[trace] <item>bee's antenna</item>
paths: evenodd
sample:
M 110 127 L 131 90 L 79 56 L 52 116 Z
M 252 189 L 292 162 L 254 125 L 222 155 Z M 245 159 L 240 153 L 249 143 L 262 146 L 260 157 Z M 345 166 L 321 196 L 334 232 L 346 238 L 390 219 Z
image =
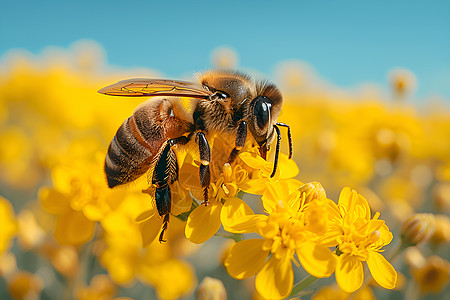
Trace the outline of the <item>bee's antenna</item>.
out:
M 276 123 L 276 125 L 284 127 L 287 127 L 288 131 L 289 150 L 289 159 L 293 158 L 292 157 L 293 151 L 293 146 L 291 133 L 290 126 L 284 123 Z
M 278 159 L 279 155 L 280 147 L 281 134 L 279 129 L 277 125 L 275 125 L 273 126 L 276 131 L 277 135 L 277 141 L 275 155 L 273 171 L 270 177 L 272 178 L 275 175 L 278 163 Z

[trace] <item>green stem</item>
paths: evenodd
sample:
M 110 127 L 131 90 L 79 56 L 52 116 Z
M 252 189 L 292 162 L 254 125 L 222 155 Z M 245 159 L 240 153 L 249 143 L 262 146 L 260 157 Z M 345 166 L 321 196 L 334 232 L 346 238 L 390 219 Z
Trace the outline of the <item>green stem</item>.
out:
M 64 299 L 73 299 L 73 291 L 77 290 L 81 287 L 89 284 L 90 280 L 92 276 L 92 270 L 96 262 L 96 257 L 93 257 L 93 247 L 96 240 L 97 235 L 100 225 L 96 223 L 92 239 L 85 244 L 83 249 L 80 255 L 79 262 L 79 267 L 76 276 L 72 280 L 73 283 L 69 286 Z
M 311 275 L 306 276 L 303 280 L 299 282 L 295 285 L 294 286 L 290 295 L 290 297 L 296 296 L 298 294 L 305 289 L 310 285 L 317 281 L 320 278 L 317 278 Z
M 223 237 L 227 238 L 232 239 L 236 242 L 238 242 L 242 240 L 242 234 L 228 233 L 224 233 L 218 232 L 214 235 L 217 236 Z
M 411 246 L 413 246 L 412 244 L 408 244 L 404 242 L 401 240 L 399 245 L 393 250 L 392 250 L 390 254 L 386 259 L 392 263 L 394 262 L 398 255 L 402 253 L 405 249 Z

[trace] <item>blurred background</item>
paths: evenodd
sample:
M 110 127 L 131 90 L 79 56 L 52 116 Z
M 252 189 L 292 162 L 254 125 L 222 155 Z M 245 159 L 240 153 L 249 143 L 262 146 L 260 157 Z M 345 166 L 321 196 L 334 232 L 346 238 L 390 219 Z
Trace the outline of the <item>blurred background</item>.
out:
M 6 4 L 0 15 L 0 31 L 2 38 L 0 53 L 6 55 L 22 50 L 35 55 L 57 49 L 66 49 L 76 41 L 82 39 L 94 40 L 102 46 L 102 57 L 98 64 L 106 64 L 126 68 L 146 68 L 159 71 L 163 75 L 169 77 L 181 77 L 213 67 L 210 59 L 212 50 L 225 46 L 234 50 L 237 56 L 234 63 L 241 68 L 255 70 L 272 79 L 277 66 L 284 61 L 295 60 L 306 62 L 322 78 L 331 84 L 347 89 L 357 88 L 364 83 L 376 84 L 385 87 L 387 72 L 393 68 L 400 67 L 406 68 L 414 73 L 420 83 L 417 87 L 416 96 L 423 99 L 432 96 L 450 96 L 449 80 L 450 76 L 449 2 L 442 0 L 426 6 L 420 1 L 378 1 L 374 3 L 324 1 L 309 3 L 305 1 L 283 1 L 277 4 L 265 1 L 173 1 L 169 2 L 143 1 L 132 1 L 125 3 L 118 1 L 79 1 L 75 3 L 65 3 L 50 0 L 41 2 L 27 1 Z
M 73 3 L 57 1 L 19 1 L 3 3 L 0 14 L 0 299 L 111 299 L 118 296 L 140 299 L 145 295 L 167 299 L 182 297 L 191 299 L 198 283 L 207 275 L 222 279 L 231 300 L 256 297 L 252 282 L 231 280 L 221 265 L 221 256 L 228 244 L 225 238 L 216 237 L 201 246 L 193 246 L 183 239 L 183 223 L 172 226 L 173 242 L 142 249 L 138 227 L 131 221 L 146 207 L 148 199 L 137 191 L 110 191 L 106 189 L 101 166 L 108 145 L 118 127 L 141 101 L 134 99 L 113 99 L 95 93 L 99 88 L 129 77 L 148 77 L 194 80 L 193 74 L 213 68 L 239 69 L 259 79 L 268 79 L 281 87 L 285 102 L 280 121 L 291 125 L 294 142 L 294 158 L 300 169 L 299 181 L 320 181 L 331 199 L 336 199 L 343 186 L 355 188 L 368 199 L 373 210 L 380 211 L 397 239 L 400 224 L 413 213 L 432 213 L 435 219 L 431 241 L 418 248 L 393 263 L 402 274 L 398 290 L 390 292 L 371 286 L 368 295 L 374 297 L 441 299 L 450 295 L 448 286 L 450 221 L 450 1 L 438 1 L 426 4 L 421 1 L 380 1 L 369 3 L 358 1 L 278 1 L 217 1 L 78 1 Z M 335 297 L 340 292 L 333 286 L 324 292 L 319 291 L 331 282 L 318 286 L 308 297 Z M 176 287 L 171 283 L 174 273 L 179 283 Z

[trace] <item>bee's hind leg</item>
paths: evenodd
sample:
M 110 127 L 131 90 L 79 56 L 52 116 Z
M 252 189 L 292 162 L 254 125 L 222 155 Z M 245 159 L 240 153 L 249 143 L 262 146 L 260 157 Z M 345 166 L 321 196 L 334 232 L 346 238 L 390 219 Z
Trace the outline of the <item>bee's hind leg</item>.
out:
M 239 125 L 237 131 L 236 137 L 235 146 L 230 154 L 228 161 L 229 164 L 233 163 L 237 156 L 240 150 L 244 147 L 247 135 L 247 123 L 243 120 Z
M 208 190 L 210 183 L 210 167 L 209 165 L 211 161 L 211 150 L 205 135 L 203 132 L 197 132 L 197 142 L 199 146 L 199 151 L 201 163 L 199 173 L 200 181 L 202 186 L 203 192 L 203 196 L 204 198 L 202 204 L 207 205 L 209 204 L 208 197 Z
M 176 155 L 171 147 L 176 144 L 186 144 L 191 139 L 188 137 L 182 136 L 177 138 L 172 139 L 167 142 L 160 153 L 157 161 L 155 167 L 152 178 L 152 184 L 156 187 L 155 192 L 155 199 L 157 210 L 160 216 L 164 216 L 163 227 L 159 239 L 160 242 L 164 242 L 164 233 L 168 227 L 169 218 L 171 211 L 172 200 L 171 197 L 171 193 L 169 185 L 177 180 L 178 180 L 178 165 Z

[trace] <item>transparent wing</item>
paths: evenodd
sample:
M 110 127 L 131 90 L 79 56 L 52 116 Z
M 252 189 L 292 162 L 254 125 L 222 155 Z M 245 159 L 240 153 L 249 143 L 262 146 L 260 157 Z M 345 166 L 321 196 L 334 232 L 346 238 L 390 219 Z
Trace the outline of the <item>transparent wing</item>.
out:
M 140 97 L 169 96 L 190 97 L 204 99 L 208 98 L 212 93 L 204 88 L 199 84 L 183 81 L 174 80 L 154 79 L 136 78 L 121 81 L 101 89 L 98 92 L 103 94 L 117 96 Z

